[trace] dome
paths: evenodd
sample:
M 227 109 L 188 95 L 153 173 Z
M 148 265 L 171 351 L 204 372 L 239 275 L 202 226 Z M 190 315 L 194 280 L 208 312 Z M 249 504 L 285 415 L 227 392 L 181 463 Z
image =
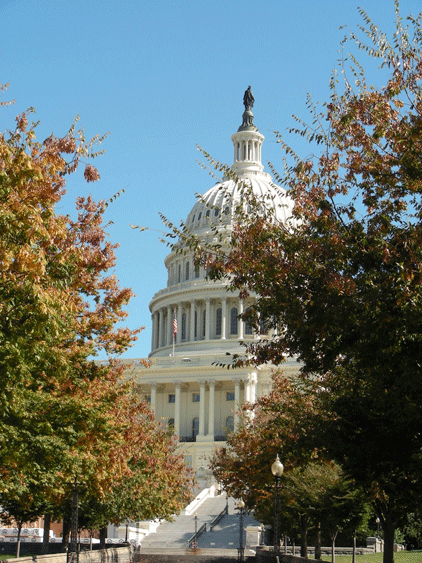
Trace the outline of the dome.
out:
M 220 225 L 228 228 L 236 222 L 239 206 L 243 205 L 243 211 L 251 212 L 252 206 L 248 202 L 251 194 L 264 210 L 264 207 L 274 219 L 284 224 L 288 222 L 292 215 L 293 202 L 287 194 L 286 190 L 272 183 L 268 174 L 263 173 L 258 176 L 241 178 L 239 182 L 228 180 L 218 183 L 207 191 L 203 196 L 199 198 L 188 215 L 185 224 L 186 228 L 193 234 L 198 236 L 205 235 L 210 231 L 210 227 Z
M 206 354 L 226 360 L 227 354 L 239 353 L 244 343 L 251 343 L 261 338 L 261 332 L 254 332 L 251 325 L 242 318 L 242 313 L 254 304 L 256 296 L 251 294 L 246 299 L 227 290 L 228 280 L 209 280 L 207 266 L 201 266 L 196 261 L 193 250 L 182 236 L 166 257 L 165 264 L 168 274 L 167 286 L 156 293 L 150 303 L 153 327 L 152 342 L 150 357 L 163 357 L 177 354 L 192 358 L 199 358 Z M 239 219 L 239 209 L 251 216 L 267 214 L 273 220 L 286 224 L 292 219 L 293 202 L 284 188 L 274 184 L 270 175 L 265 172 L 261 160 L 261 150 L 264 137 L 253 123 L 252 100 L 246 91 L 244 100 L 245 108 L 242 125 L 231 138 L 234 149 L 234 158 L 230 174 L 197 199 L 184 223 L 186 230 L 203 241 L 213 243 L 217 232 L 223 235 L 230 232 Z

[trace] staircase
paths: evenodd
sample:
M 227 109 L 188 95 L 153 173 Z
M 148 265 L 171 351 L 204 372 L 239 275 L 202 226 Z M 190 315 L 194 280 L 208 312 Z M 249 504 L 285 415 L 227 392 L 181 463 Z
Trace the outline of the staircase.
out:
M 148 548 L 157 549 L 187 549 L 189 541 L 195 533 L 195 514 L 197 515 L 196 530 L 206 523 L 206 530 L 197 539 L 197 548 L 202 549 L 228 549 L 237 551 L 240 539 L 239 518 L 234 499 L 222 495 L 206 499 L 195 510 L 194 514 L 186 515 L 184 512 L 174 518 L 172 522 L 162 522 L 156 532 L 145 537 L 142 542 L 141 551 Z M 210 525 L 228 504 L 228 514 L 224 515 L 210 532 Z M 252 516 L 244 515 L 244 527 L 251 525 L 258 525 L 258 523 Z M 243 538 L 243 547 L 245 544 L 245 532 Z

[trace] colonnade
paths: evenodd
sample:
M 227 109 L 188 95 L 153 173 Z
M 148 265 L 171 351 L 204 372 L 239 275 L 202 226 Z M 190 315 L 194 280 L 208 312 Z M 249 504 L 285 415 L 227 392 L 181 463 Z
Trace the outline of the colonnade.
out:
M 185 342 L 191 342 L 201 340 L 237 338 L 242 341 L 246 336 L 252 337 L 252 331 L 249 325 L 239 319 L 239 315 L 242 315 L 245 307 L 244 300 L 223 297 L 217 298 L 191 299 L 159 307 L 152 312 L 152 340 L 151 351 L 172 345 L 174 335 L 176 345 Z M 174 334 L 173 322 L 175 318 L 177 323 L 177 333 Z
M 249 139 L 241 140 L 234 142 L 234 163 L 239 162 L 246 161 L 257 162 L 261 163 L 261 145 L 263 144 L 254 138 Z
M 200 379 L 195 383 L 199 384 L 199 412 L 194 412 L 193 417 L 198 419 L 198 432 L 197 430 L 196 441 L 214 441 L 216 428 L 216 387 L 222 383 L 220 380 L 212 379 Z M 236 413 L 242 402 L 253 402 L 256 400 L 257 384 L 258 380 L 255 372 L 251 372 L 246 379 L 236 378 L 230 380 L 234 387 L 234 404 L 230 411 L 233 416 L 234 430 L 238 426 L 239 418 Z M 182 391 L 190 386 L 188 383 L 177 379 L 174 383 L 174 399 L 171 404 L 174 405 L 174 410 L 167 418 L 173 418 L 174 433 L 183 439 L 183 432 L 186 432 L 186 427 L 192 428 L 192 421 L 181 421 Z M 159 417 L 164 414 L 157 411 L 157 393 L 164 392 L 159 383 L 154 382 L 150 384 L 150 404 L 156 416 Z M 168 387 L 165 387 L 165 393 L 168 394 Z M 163 403 L 168 406 L 167 400 Z

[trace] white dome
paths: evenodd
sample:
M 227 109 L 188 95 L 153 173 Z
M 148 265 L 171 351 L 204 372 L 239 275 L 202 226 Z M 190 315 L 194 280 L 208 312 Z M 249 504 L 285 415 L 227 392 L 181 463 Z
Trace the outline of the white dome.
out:
M 227 280 L 209 280 L 207 274 L 207 268 L 198 265 L 195 260 L 194 251 L 182 236 L 165 259 L 168 276 L 167 286 L 156 293 L 150 303 L 153 325 L 152 343 L 150 357 L 163 357 L 175 353 L 195 357 L 210 353 L 225 360 L 227 354 L 239 353 L 244 350 L 240 345 L 260 339 L 260 335 L 253 332 L 251 326 L 241 318 L 242 313 L 255 302 L 256 296 L 252 294 L 245 298 L 227 291 Z M 292 220 L 293 203 L 285 189 L 274 184 L 270 175 L 265 172 L 261 160 L 261 149 L 264 137 L 253 124 L 253 115 L 250 108 L 246 108 L 243 117 L 243 123 L 231 138 L 234 146 L 234 161 L 227 178 L 215 185 L 196 201 L 184 224 L 187 230 L 202 241 L 210 243 L 217 242 L 224 245 L 226 237 L 239 220 L 239 208 L 250 216 L 266 214 L 269 219 L 286 224 Z
M 262 173 L 254 177 L 241 178 L 239 182 L 232 180 L 227 180 L 217 184 L 210 189 L 196 202 L 188 216 L 185 225 L 190 232 L 196 235 L 200 235 L 209 232 L 211 226 L 220 224 L 228 228 L 237 221 L 237 209 L 242 205 L 244 211 L 251 212 L 250 198 L 250 194 L 258 201 L 263 213 L 264 207 L 274 219 L 286 224 L 292 216 L 293 202 L 287 194 L 286 190 L 272 183 L 269 174 Z

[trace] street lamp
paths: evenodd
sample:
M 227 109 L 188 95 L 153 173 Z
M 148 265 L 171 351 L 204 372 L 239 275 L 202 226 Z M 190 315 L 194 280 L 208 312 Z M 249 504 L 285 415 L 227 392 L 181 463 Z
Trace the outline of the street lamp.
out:
M 71 517 L 70 540 L 67 552 L 67 563 L 79 563 L 79 558 L 78 533 L 78 515 L 79 493 L 79 485 L 77 477 L 75 477 L 72 490 L 71 509 Z
M 284 470 L 284 465 L 280 462 L 278 453 L 276 459 L 271 466 L 271 471 L 275 479 L 275 505 L 274 528 L 274 553 L 280 553 L 280 520 L 279 497 L 280 479 Z
M 243 532 L 243 519 L 245 504 L 244 502 L 241 498 L 238 503 L 239 515 L 239 537 L 238 560 L 241 562 L 245 561 L 244 560 L 244 555 Z

